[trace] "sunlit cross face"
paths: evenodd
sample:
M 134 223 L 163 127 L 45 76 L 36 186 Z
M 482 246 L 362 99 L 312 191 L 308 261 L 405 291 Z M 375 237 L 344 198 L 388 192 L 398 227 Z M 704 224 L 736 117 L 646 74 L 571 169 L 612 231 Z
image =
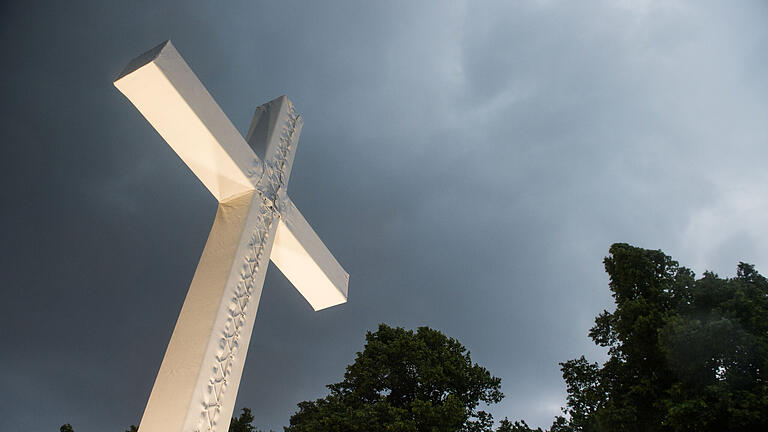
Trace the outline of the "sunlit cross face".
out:
M 141 432 L 193 431 L 227 431 L 269 259 L 273 261 L 316 311 L 346 301 L 349 276 L 331 254 L 287 195 L 287 186 L 303 122 L 286 96 L 281 96 L 257 108 L 246 140 L 242 137 L 171 44 L 166 42 L 133 60 L 115 82 L 116 87 L 129 99 L 196 175 L 219 202 L 217 215 L 168 347 L 140 426 Z

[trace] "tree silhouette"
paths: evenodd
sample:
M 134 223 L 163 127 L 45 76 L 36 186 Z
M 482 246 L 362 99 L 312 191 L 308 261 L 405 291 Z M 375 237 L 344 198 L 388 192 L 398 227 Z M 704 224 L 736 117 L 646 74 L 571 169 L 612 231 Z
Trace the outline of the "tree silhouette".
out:
M 609 359 L 602 365 L 588 362 L 583 356 L 560 364 L 567 390 L 566 417 L 557 417 L 550 432 L 593 431 L 729 431 L 768 430 L 768 281 L 749 264 L 739 263 L 736 278 L 723 279 L 708 271 L 697 281 L 693 273 L 660 251 L 642 249 L 625 244 L 614 244 L 604 262 L 610 281 L 609 287 L 616 304 L 614 312 L 603 311 L 588 334 L 596 344 L 608 348 Z
M 472 362 L 469 352 L 456 340 L 428 327 L 421 327 L 416 332 L 381 324 L 376 332 L 367 332 L 365 348 L 347 368 L 343 381 L 328 386 L 330 394 L 324 398 L 298 403 L 299 410 L 291 418 L 285 432 L 364 431 L 490 431 L 493 423 L 491 415 L 477 408 L 480 403 L 495 403 L 501 401 L 500 379 L 492 376 L 486 369 Z

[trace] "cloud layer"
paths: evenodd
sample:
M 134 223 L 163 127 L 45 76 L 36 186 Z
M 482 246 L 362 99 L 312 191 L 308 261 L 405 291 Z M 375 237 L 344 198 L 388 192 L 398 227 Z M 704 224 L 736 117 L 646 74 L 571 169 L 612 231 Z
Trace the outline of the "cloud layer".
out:
M 351 275 L 349 304 L 315 314 L 277 270 L 269 270 L 237 404 L 252 408 L 262 429 L 284 426 L 298 401 L 324 396 L 324 385 L 338 380 L 368 331 L 381 322 L 408 327 L 429 325 L 459 339 L 471 349 L 473 359 L 501 377 L 506 399 L 491 412 L 547 427 L 565 399 L 557 363 L 585 353 L 596 361 L 603 357 L 585 336 L 595 314 L 612 306 L 601 261 L 613 241 L 663 250 L 699 274 L 707 268 L 728 277 L 741 259 L 768 273 L 766 173 L 768 100 L 767 9 L 761 2 L 591 2 L 377 2 L 229 2 L 225 5 L 201 2 L 95 2 L 4 5 L 0 20 L 0 51 L 9 64 L 0 74 L 6 157 L 0 159 L 4 201 L 1 314 L 3 349 L 0 405 L 15 408 L 0 418 L 0 429 L 43 431 L 71 421 L 78 431 L 118 430 L 138 421 L 215 213 L 215 202 L 172 151 L 110 83 L 129 59 L 169 37 L 241 132 L 246 130 L 256 105 L 286 92 L 306 119 L 289 189 L 294 201 Z

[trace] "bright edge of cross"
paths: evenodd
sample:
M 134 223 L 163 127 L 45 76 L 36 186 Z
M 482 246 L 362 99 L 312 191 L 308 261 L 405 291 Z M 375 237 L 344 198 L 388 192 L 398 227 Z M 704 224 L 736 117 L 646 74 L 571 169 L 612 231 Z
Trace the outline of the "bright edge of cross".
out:
M 246 142 L 170 42 L 166 41 L 131 61 L 116 80 L 114 84 L 136 107 L 195 174 L 221 204 L 248 192 L 257 191 L 278 210 L 280 218 L 275 241 L 270 258 L 316 311 L 347 301 L 349 275 L 328 250 L 286 194 L 287 182 L 296 148 L 289 154 L 283 177 L 284 184 L 264 182 L 265 173 L 278 171 L 270 163 L 278 146 L 278 125 L 293 107 L 287 97 L 282 96 L 258 108 Z M 253 135 L 261 129 L 261 136 Z M 261 118 L 266 113 L 269 119 Z

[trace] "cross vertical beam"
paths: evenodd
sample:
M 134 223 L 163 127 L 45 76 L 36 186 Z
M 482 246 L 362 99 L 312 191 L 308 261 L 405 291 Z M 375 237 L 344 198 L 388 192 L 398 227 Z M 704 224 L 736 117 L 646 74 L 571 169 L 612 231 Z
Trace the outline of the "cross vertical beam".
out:
M 140 431 L 187 431 L 226 430 L 231 416 L 260 297 L 277 223 L 271 211 L 265 207 L 255 192 L 250 192 L 219 204 L 215 220 L 164 357 L 140 425 Z

